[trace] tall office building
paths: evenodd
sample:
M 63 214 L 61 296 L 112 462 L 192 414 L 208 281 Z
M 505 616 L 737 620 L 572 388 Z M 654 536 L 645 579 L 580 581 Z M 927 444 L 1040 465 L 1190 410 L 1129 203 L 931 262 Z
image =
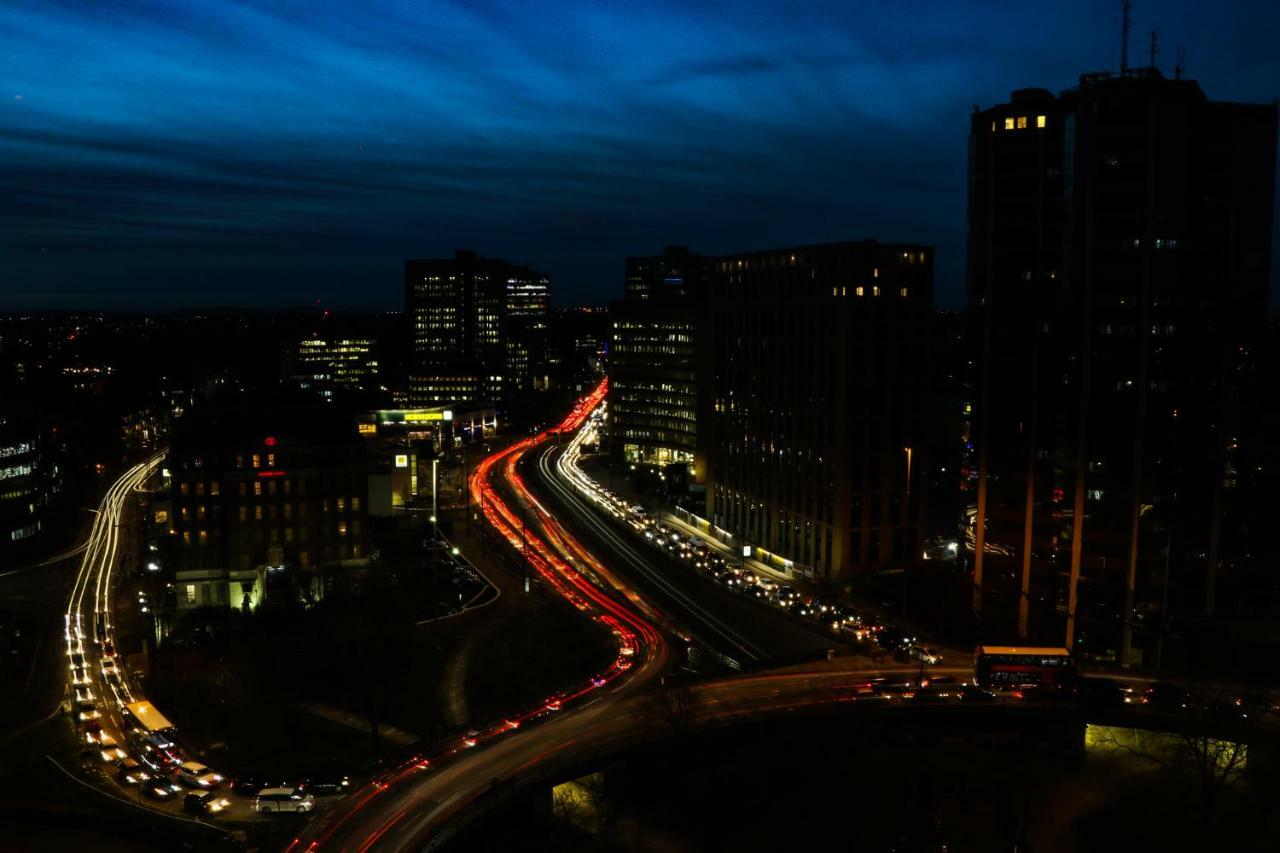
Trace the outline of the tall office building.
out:
M 522 390 L 544 361 L 549 281 L 544 274 L 500 260 L 481 257 L 473 252 L 459 250 L 452 259 L 411 260 L 406 262 L 406 314 L 411 340 L 409 395 L 413 406 L 430 406 L 482 400 L 502 401 L 513 391 Z
M 628 300 L 655 300 L 694 296 L 706 271 L 705 258 L 689 252 L 686 246 L 667 246 L 661 256 L 633 256 L 626 258 L 624 297 Z
M 310 391 L 327 400 L 333 399 L 335 393 L 367 391 L 376 387 L 380 374 L 376 340 L 363 337 L 322 337 L 311 334 L 296 342 L 289 356 L 289 377 L 298 389 Z
M 698 375 L 704 390 L 701 443 L 706 449 L 707 519 L 769 562 L 818 579 L 839 579 L 859 570 L 902 565 L 918 558 L 922 551 L 928 463 L 929 331 L 932 313 L 933 251 L 930 247 L 869 241 L 814 245 L 716 258 L 706 300 L 708 321 Z
M 700 302 L 708 261 L 682 247 L 668 247 L 661 256 L 626 258 L 624 300 L 611 302 L 609 312 L 610 334 L 608 357 L 609 370 L 610 444 L 613 453 L 633 463 L 664 465 L 679 463 L 694 465 L 697 444 L 696 427 L 698 406 L 697 349 Z
M 1134 626 L 1155 621 L 1167 577 L 1176 606 L 1213 609 L 1217 574 L 1223 564 L 1241 437 L 1236 378 L 1245 367 L 1266 312 L 1277 124 L 1275 107 L 1209 101 L 1195 81 L 1166 78 L 1154 67 L 1084 75 L 1077 86 L 1056 96 L 1043 88 L 1014 91 L 1011 102 L 973 113 L 971 121 L 967 284 L 971 305 L 983 318 L 979 392 L 975 402 L 978 478 L 974 513 L 975 609 L 987 617 L 987 632 L 1066 636 L 1066 643 L 1128 662 Z M 1151 648 L 1153 628 L 1138 643 Z

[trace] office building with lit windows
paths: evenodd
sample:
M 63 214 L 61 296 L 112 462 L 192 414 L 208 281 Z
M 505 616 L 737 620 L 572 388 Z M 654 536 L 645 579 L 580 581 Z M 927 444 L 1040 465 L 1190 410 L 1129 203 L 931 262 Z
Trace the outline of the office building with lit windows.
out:
M 37 422 L 20 414 L 0 412 L 0 549 L 4 558 L 24 556 L 30 548 L 38 543 L 45 530 L 46 516 L 50 506 L 61 492 L 62 476 L 55 456 L 50 452 L 48 431 L 40 428 Z M 0 566 L 7 562 L 0 558 Z
M 624 299 L 610 303 L 608 360 L 609 384 L 609 432 L 611 452 L 631 463 L 662 465 L 684 463 L 694 467 L 697 444 L 696 430 L 698 405 L 697 358 L 698 325 L 707 260 L 681 247 L 668 247 L 661 256 L 627 258 L 625 265 Z
M 699 440 L 706 458 L 706 519 L 720 531 L 776 567 L 820 580 L 837 580 L 859 571 L 901 566 L 918 558 L 922 550 L 928 477 L 929 343 L 933 288 L 933 249 L 927 246 L 866 241 L 804 246 L 714 258 L 706 299 L 705 349 L 698 366 L 704 406 Z
M 970 537 L 975 567 L 975 604 L 992 631 L 1076 644 L 1085 652 L 1127 662 L 1154 648 L 1162 593 L 1186 614 L 1213 611 L 1218 579 L 1238 557 L 1252 453 L 1240 393 L 1266 316 L 1277 132 L 1277 107 L 1210 101 L 1195 81 L 1166 78 L 1156 67 L 1082 75 L 1077 87 L 1055 94 L 1043 89 L 1019 89 L 1009 102 L 972 113 L 970 128 L 967 285 L 970 305 L 982 324 L 973 434 L 978 456 Z
M 169 501 L 162 511 L 169 526 L 178 609 L 208 605 L 240 607 L 257 605 L 265 582 L 275 574 L 295 579 L 366 564 L 369 554 L 369 476 L 387 467 L 374 464 L 352 421 L 319 404 L 248 403 L 242 400 L 195 408 L 178 421 L 166 466 L 169 476 Z
M 370 391 L 376 387 L 380 377 L 377 341 L 370 338 L 345 337 L 331 338 L 308 335 L 297 342 L 290 354 L 289 375 L 295 386 L 302 390 L 311 391 L 330 401 L 336 393 Z
M 547 276 L 529 268 L 459 250 L 452 259 L 407 260 L 405 268 L 406 319 L 410 337 L 409 399 L 412 406 L 430 406 L 486 400 L 503 401 L 511 394 L 526 389 L 545 364 L 549 285 Z

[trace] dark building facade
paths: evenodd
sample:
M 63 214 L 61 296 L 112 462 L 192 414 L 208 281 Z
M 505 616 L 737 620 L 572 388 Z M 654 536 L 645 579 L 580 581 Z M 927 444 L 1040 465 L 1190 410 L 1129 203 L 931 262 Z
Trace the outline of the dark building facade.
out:
M 485 258 L 469 251 L 458 251 L 452 259 L 407 260 L 405 274 L 406 319 L 410 338 L 409 402 L 416 407 L 485 400 L 503 400 L 513 391 L 523 390 L 545 361 L 549 279 L 541 273 L 497 259 Z
M 709 260 L 680 247 L 668 247 L 661 256 L 626 258 L 624 299 L 610 303 L 609 376 L 609 428 L 611 452 L 633 463 L 664 465 L 680 463 L 694 466 L 697 447 L 696 427 L 698 411 L 697 354 L 698 330 Z
M 178 608 L 208 605 L 255 606 L 266 574 L 273 572 L 312 573 L 329 566 L 362 565 L 369 557 L 369 476 L 375 470 L 353 423 L 330 410 L 304 405 L 266 409 L 240 403 L 193 411 L 178 421 L 167 465 L 170 478 L 169 528 L 173 538 L 175 584 Z
M 806 246 L 716 258 L 706 296 L 707 320 L 699 377 L 704 391 L 700 443 L 706 450 L 707 519 L 768 560 L 820 579 L 840 579 L 856 571 L 901 565 L 919 558 L 924 537 L 928 465 L 929 331 L 932 313 L 933 249 L 925 246 L 865 241 Z
M 1015 91 L 1010 102 L 972 114 L 970 143 L 967 282 L 970 304 L 982 319 L 975 429 L 978 457 L 974 518 L 975 610 L 1017 612 L 1016 624 L 990 624 L 990 630 L 1059 637 L 1065 620 L 1066 643 L 1129 661 L 1135 625 L 1150 650 L 1156 611 L 1167 578 L 1200 576 L 1193 594 L 1182 584 L 1182 605 L 1213 608 L 1217 575 L 1223 567 L 1241 431 L 1236 378 L 1244 369 L 1266 316 L 1276 137 L 1276 107 L 1209 101 L 1195 81 L 1166 78 L 1154 67 L 1089 75 L 1059 96 L 1039 88 Z

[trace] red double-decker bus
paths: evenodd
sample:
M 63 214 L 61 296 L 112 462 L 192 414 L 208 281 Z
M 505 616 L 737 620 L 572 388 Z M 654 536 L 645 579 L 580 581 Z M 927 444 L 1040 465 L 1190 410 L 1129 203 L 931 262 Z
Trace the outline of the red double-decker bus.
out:
M 1064 648 L 1003 646 L 979 646 L 975 653 L 975 683 L 985 688 L 1015 688 L 1028 685 L 1042 685 L 1048 687 L 1064 686 L 1074 681 L 1076 672 L 1070 651 Z

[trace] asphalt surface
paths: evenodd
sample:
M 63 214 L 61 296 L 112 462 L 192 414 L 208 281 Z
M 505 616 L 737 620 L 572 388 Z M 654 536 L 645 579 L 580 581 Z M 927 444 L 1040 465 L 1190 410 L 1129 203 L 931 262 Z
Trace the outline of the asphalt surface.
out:
M 558 461 L 566 448 L 552 446 L 544 449 L 537 458 L 539 493 L 565 525 L 602 555 L 646 596 L 681 625 L 702 644 L 741 667 L 767 665 L 772 661 L 784 661 L 845 645 L 835 636 L 791 617 L 768 604 L 739 595 L 640 539 L 631 529 L 599 512 L 567 482 Z

